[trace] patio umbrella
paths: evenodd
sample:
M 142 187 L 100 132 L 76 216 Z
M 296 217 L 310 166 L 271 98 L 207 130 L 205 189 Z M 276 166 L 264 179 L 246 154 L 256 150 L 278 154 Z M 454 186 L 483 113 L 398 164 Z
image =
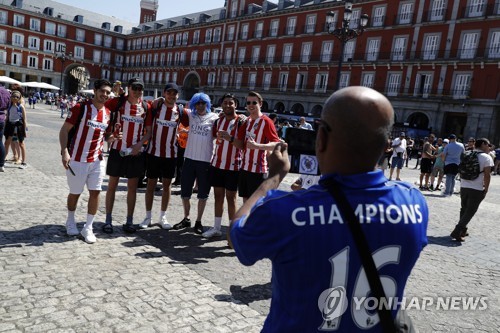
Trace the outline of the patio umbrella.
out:
M 34 88 L 48 89 L 55 90 L 60 90 L 60 88 L 56 86 L 43 82 L 39 82 L 34 81 L 30 82 L 25 82 L 21 84 L 24 86 Z
M 21 82 L 6 76 L 0 76 L 0 82 L 3 82 L 9 84 L 15 84 L 22 85 L 22 83 Z

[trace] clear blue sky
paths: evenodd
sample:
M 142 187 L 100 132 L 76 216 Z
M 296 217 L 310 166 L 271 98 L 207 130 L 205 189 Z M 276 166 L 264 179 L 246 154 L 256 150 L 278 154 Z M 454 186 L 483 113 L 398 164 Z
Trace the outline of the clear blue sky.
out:
M 140 0 L 66 0 L 55 0 L 58 2 L 106 15 L 112 16 L 135 23 L 139 24 L 140 4 Z M 219 8 L 224 6 L 225 0 L 159 0 L 159 5 L 157 17 L 158 20 L 169 18 L 202 11 L 205 10 Z

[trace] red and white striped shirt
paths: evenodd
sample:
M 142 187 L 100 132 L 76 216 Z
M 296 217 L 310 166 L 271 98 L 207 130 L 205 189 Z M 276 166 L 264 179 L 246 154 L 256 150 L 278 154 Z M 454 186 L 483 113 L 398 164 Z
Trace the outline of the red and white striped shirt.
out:
M 144 135 L 143 129 L 145 125 L 147 111 L 143 107 L 141 99 L 137 104 L 132 105 L 127 99 L 120 108 L 117 116 L 116 123 L 121 125 L 121 130 L 123 135 L 121 140 L 116 140 L 111 144 L 111 149 L 122 150 L 132 147 L 134 145 L 142 139 Z M 106 102 L 106 106 L 111 110 L 115 110 L 119 102 L 120 96 Z M 148 109 L 149 109 L 148 113 L 151 113 L 151 107 L 149 104 Z M 152 120 L 149 118 L 149 125 L 151 125 Z
M 237 149 L 233 144 L 226 140 L 218 140 L 217 138 L 216 143 L 215 152 L 212 158 L 211 165 L 217 168 L 225 170 L 238 171 L 241 163 L 241 150 Z M 239 117 L 228 121 L 225 117 L 217 119 L 213 127 L 213 137 L 217 136 L 218 131 L 227 131 L 231 136 L 236 137 L 238 131 Z
M 249 117 L 243 125 L 239 129 L 237 138 L 242 141 L 244 141 L 245 146 L 248 139 L 251 138 L 257 143 L 265 144 L 271 142 L 279 142 L 280 140 L 277 134 L 273 121 L 265 115 L 262 116 L 254 120 Z M 258 173 L 267 173 L 268 169 L 266 152 L 265 150 L 251 149 L 246 148 L 243 152 L 243 156 L 241 165 L 241 169 L 249 172 Z
M 152 135 L 147 152 L 152 155 L 159 157 L 170 158 L 175 158 L 176 156 L 177 148 L 175 144 L 176 140 L 177 128 L 179 121 L 179 113 L 176 105 L 173 108 L 163 105 L 161 109 L 157 113 L 152 125 Z
M 78 124 L 73 138 L 73 142 L 70 147 L 69 151 L 71 152 L 71 160 L 79 162 L 93 162 L 102 158 L 102 150 L 104 142 L 104 135 L 109 124 L 110 120 L 110 110 L 104 106 L 99 110 L 94 106 L 92 102 L 86 102 L 83 111 L 84 113 L 79 124 Z M 71 110 L 65 121 L 73 125 L 75 125 L 78 120 L 80 112 L 82 112 L 82 108 L 80 104 L 76 104 Z

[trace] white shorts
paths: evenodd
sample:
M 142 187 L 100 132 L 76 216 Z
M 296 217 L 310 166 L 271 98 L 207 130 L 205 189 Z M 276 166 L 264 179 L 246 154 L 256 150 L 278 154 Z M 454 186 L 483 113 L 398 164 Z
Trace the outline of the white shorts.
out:
M 67 180 L 69 188 L 71 194 L 80 194 L 84 191 L 84 186 L 87 185 L 87 190 L 92 190 L 101 191 L 102 187 L 103 180 L 105 175 L 105 164 L 103 160 L 98 160 L 90 163 L 84 162 L 70 161 L 70 165 L 75 174 L 74 176 L 70 170 L 66 170 Z

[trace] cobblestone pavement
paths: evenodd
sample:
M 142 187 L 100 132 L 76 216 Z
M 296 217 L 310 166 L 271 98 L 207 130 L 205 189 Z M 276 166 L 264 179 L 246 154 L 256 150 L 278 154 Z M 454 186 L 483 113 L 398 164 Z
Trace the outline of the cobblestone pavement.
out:
M 125 219 L 125 182 L 116 196 L 115 215 L 115 233 L 110 236 L 99 231 L 104 218 L 104 194 L 94 228 L 98 242 L 90 246 L 77 238 L 65 236 L 64 222 L 66 217 L 65 203 L 67 192 L 66 178 L 59 161 L 57 135 L 61 122 L 58 111 L 40 110 L 30 111 L 30 136 L 27 141 L 29 167 L 23 171 L 12 164 L 6 164 L 6 173 L 0 173 L 0 281 L 0 332 L 259 332 L 268 309 L 270 297 L 270 263 L 264 260 L 251 267 L 241 266 L 223 238 L 213 240 L 205 240 L 188 231 L 173 232 L 154 227 L 129 235 L 123 234 L 119 227 Z M 429 242 L 415 268 L 406 288 L 406 298 L 414 296 L 421 300 L 427 297 L 487 297 L 487 310 L 445 310 L 436 308 L 436 303 L 421 310 L 414 305 L 408 312 L 421 332 L 500 332 L 500 308 L 499 304 L 500 270 L 499 233 L 496 225 L 499 214 L 500 176 L 494 176 L 490 192 L 470 225 L 467 241 L 461 244 L 450 240 L 449 235 L 457 220 L 460 204 L 458 195 L 448 198 L 440 197 L 438 192 L 426 192 L 431 214 L 428 233 Z M 177 187 L 167 214 L 172 224 L 182 220 L 182 209 Z M 140 223 L 144 215 L 144 190 L 139 190 L 134 222 Z M 409 168 L 402 171 L 402 178 L 413 183 L 417 180 L 418 173 L 412 160 Z M 83 193 L 77 212 L 77 220 L 81 229 L 85 216 L 87 195 Z M 211 196 L 205 212 L 204 225 L 212 224 L 213 200 Z M 288 175 L 281 187 L 287 189 L 297 175 Z M 156 218 L 160 196 L 155 197 L 154 213 Z M 223 225 L 228 224 L 226 216 Z

